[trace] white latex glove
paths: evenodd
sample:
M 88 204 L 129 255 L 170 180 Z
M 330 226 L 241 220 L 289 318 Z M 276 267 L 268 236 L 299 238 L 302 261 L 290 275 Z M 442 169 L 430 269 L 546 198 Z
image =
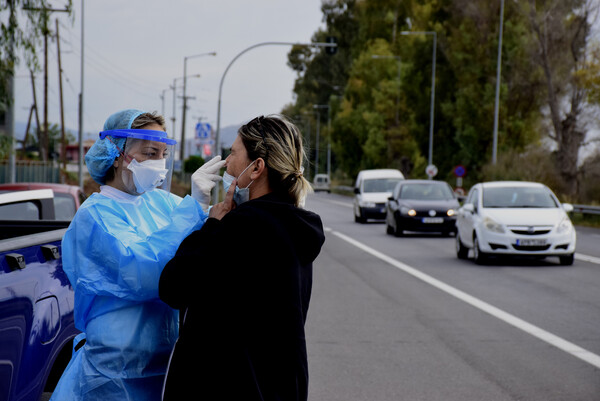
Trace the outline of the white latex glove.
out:
M 225 161 L 221 160 L 221 156 L 216 156 L 202 166 L 191 175 L 191 189 L 192 197 L 199 202 L 204 210 L 207 211 L 210 201 L 212 188 L 223 178 L 218 173 L 221 168 L 225 165 Z

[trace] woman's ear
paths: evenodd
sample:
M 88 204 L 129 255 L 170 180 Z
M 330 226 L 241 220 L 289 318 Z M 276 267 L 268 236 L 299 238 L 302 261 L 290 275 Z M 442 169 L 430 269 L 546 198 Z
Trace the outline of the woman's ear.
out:
M 251 180 L 255 180 L 260 177 L 263 173 L 264 171 L 266 174 L 266 165 L 263 159 L 261 158 L 257 158 L 259 159 L 256 159 L 254 168 L 251 173 Z

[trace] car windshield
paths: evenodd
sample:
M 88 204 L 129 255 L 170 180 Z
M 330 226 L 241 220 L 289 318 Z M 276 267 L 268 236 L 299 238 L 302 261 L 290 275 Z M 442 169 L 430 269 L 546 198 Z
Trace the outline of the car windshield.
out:
M 505 187 L 483 188 L 483 207 L 494 208 L 557 208 L 558 204 L 547 189 L 542 187 Z
M 377 179 L 368 179 L 364 180 L 363 188 L 363 192 L 368 193 L 385 192 L 389 192 L 391 193 L 394 189 L 396 185 L 400 180 L 400 178 L 379 178 Z
M 398 199 L 427 200 L 448 200 L 453 198 L 453 195 L 450 189 L 445 184 L 429 183 L 424 183 L 420 184 L 406 184 L 401 186 L 401 191 Z

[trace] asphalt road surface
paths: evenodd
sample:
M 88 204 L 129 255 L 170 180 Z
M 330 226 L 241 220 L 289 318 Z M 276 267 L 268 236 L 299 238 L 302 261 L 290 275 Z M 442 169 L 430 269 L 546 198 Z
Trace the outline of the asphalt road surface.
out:
M 307 322 L 307 335 L 310 377 L 309 401 L 376 401 L 399 400 L 455 401 L 476 400 L 494 401 L 517 400 L 600 400 L 600 230 L 577 227 L 578 241 L 574 266 L 560 266 L 556 257 L 539 260 L 498 260 L 486 266 L 478 266 L 471 260 L 457 260 L 454 248 L 454 238 L 416 234 L 398 238 L 388 235 L 382 222 L 354 224 L 350 198 L 332 194 L 319 193 L 309 196 L 306 207 L 320 214 L 326 228 L 326 242 L 314 266 L 313 294 Z

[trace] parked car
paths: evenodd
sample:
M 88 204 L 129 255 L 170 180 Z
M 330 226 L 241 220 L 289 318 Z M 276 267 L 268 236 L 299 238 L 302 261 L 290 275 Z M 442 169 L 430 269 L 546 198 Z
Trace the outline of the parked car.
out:
M 386 203 L 386 230 L 389 235 L 401 236 L 404 231 L 437 232 L 447 235 L 456 232 L 456 219 L 455 212 L 459 207 L 459 203 L 454 194 L 450 185 L 443 181 L 421 180 L 403 180 L 398 183 L 392 195 Z
M 37 401 L 49 398 L 71 357 L 74 337 L 80 332 L 74 327 L 74 292 L 62 267 L 62 255 L 61 239 L 70 222 L 65 220 L 55 220 L 54 193 L 50 188 L 24 191 L 12 191 L 0 194 L 0 331 L 2 335 L 0 342 L 0 400 L 13 401 Z
M 0 184 L 0 193 L 15 191 L 20 191 L 46 189 L 51 189 L 54 194 L 54 198 L 55 220 L 71 220 L 79 207 L 86 197 L 82 191 L 78 186 L 64 184 L 50 183 L 11 183 L 9 184 Z M 22 219 L 23 217 L 15 215 L 14 219 Z
M 321 191 L 325 191 L 329 194 L 331 190 L 330 187 L 330 180 L 329 175 L 325 174 L 317 174 L 314 176 L 313 183 L 313 190 L 316 192 Z
M 567 213 L 573 210 L 573 206 L 567 203 L 561 204 L 553 192 L 545 185 L 533 182 L 498 181 L 494 182 L 479 183 L 472 187 L 464 204 L 457 213 L 456 253 L 458 258 L 466 259 L 471 248 L 475 262 L 482 264 L 492 255 L 534 256 L 539 257 L 558 256 L 561 265 L 569 265 L 573 263 L 576 244 L 576 233 Z
M 404 179 L 403 175 L 399 170 L 391 169 L 374 169 L 370 170 L 364 170 L 360 171 L 357 177 L 354 188 L 355 197 L 354 198 L 354 218 L 355 222 L 364 223 L 369 219 L 377 219 L 381 220 L 385 219 L 386 212 L 385 205 L 396 185 L 400 181 Z

